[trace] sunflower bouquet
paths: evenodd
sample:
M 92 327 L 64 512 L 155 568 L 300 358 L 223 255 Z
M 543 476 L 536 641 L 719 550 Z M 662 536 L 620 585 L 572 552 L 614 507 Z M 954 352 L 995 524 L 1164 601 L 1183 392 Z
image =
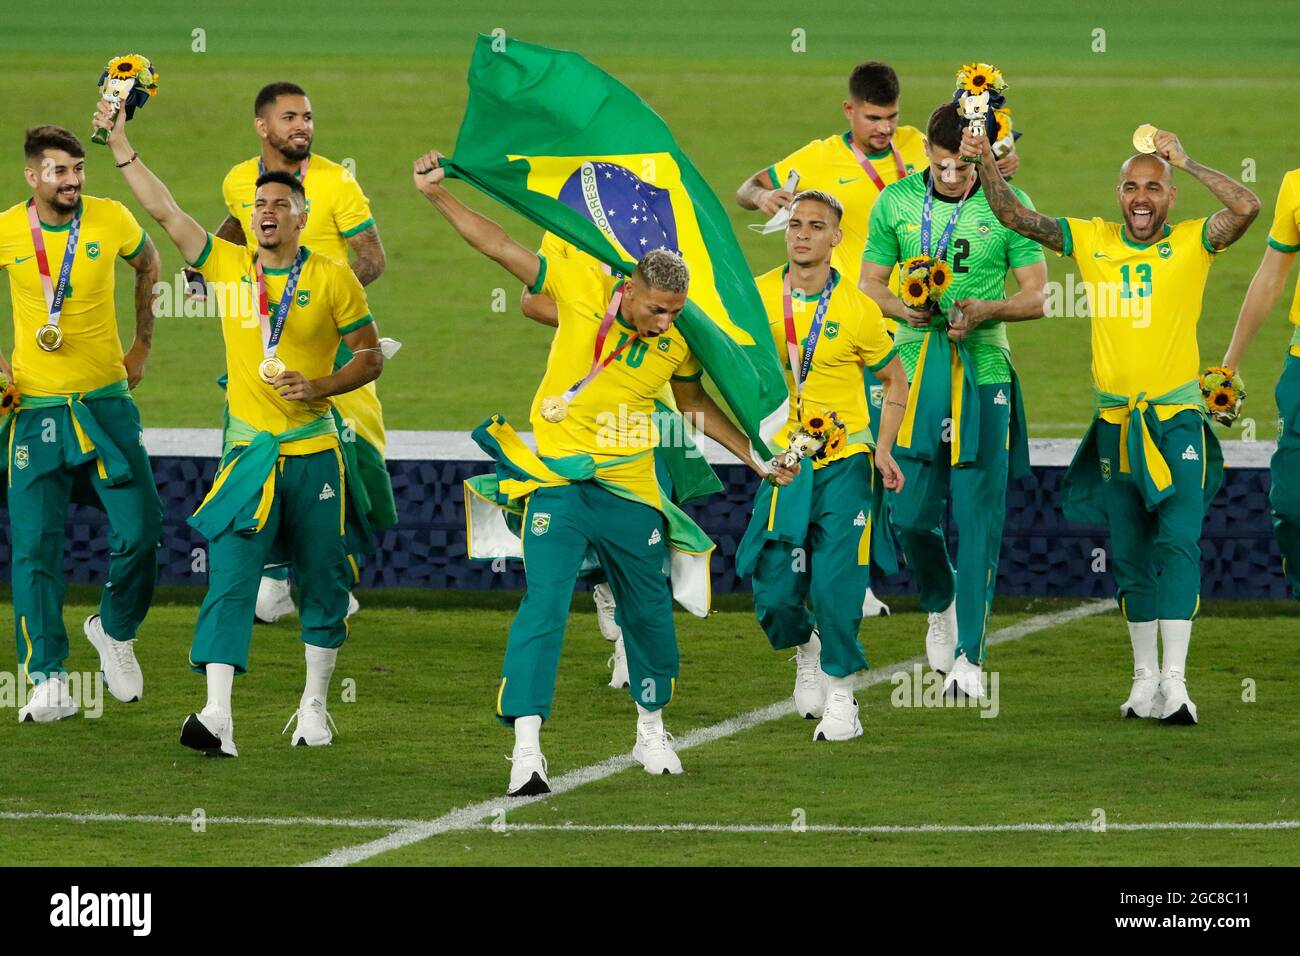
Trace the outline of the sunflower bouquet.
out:
M 954 97 L 965 125 L 977 136 L 985 135 L 985 122 L 990 113 L 996 113 L 1005 106 L 1004 92 L 1008 86 L 1000 70 L 987 63 L 964 64 L 956 74 L 956 90 Z M 978 157 L 963 157 L 963 161 L 978 162 Z
M 900 270 L 900 298 L 907 307 L 916 310 L 935 310 L 952 281 L 952 269 L 945 261 L 926 256 L 917 256 L 906 259 Z
M 131 54 L 112 58 L 98 80 L 101 97 L 113 103 L 117 110 L 125 107 L 127 120 L 133 119 L 134 111 L 144 106 L 157 92 L 159 73 L 148 58 L 138 54 Z M 92 142 L 102 145 L 107 142 L 108 130 L 98 128 L 92 136 Z
M 8 376 L 0 371 L 0 420 L 14 411 L 19 407 L 19 392 L 17 386 L 11 382 Z
M 1200 376 L 1200 388 L 1205 399 L 1209 415 L 1216 421 L 1230 427 L 1238 416 L 1246 395 L 1242 378 L 1235 371 L 1222 367 L 1212 367 L 1206 369 Z
M 821 411 L 801 415 L 799 423 L 791 433 L 789 448 L 780 458 L 780 463 L 788 469 L 805 458 L 810 457 L 817 461 L 833 459 L 847 446 L 847 430 L 840 418 L 834 411 L 823 409 Z

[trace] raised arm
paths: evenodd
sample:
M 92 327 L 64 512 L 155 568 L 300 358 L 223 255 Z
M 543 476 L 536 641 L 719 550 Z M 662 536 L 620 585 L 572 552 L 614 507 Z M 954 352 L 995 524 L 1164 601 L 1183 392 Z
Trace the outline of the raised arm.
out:
M 108 143 L 115 161 L 136 198 L 149 215 L 163 227 L 187 262 L 193 262 L 201 255 L 207 243 L 208 233 L 199 223 L 181 209 L 165 185 L 149 169 L 131 146 L 124 131 L 125 109 L 118 112 L 116 122 L 112 121 L 112 106 L 101 99 L 93 119 L 93 126 L 109 131 Z
M 439 165 L 443 155 L 437 151 L 431 151 L 415 160 L 413 170 L 414 185 L 471 247 L 499 264 L 530 288 L 537 281 L 541 266 L 540 256 L 512 239 L 500 225 L 466 206 L 453 196 L 442 184 L 446 171 Z
M 542 325 L 554 328 L 558 328 L 558 309 L 555 302 L 550 297 L 539 293 L 534 294 L 526 286 L 522 292 L 520 302 L 521 312 L 528 318 Z
M 1210 216 L 1205 228 L 1206 238 L 1215 249 L 1224 250 L 1243 235 L 1259 213 L 1261 205 L 1257 195 L 1227 175 L 1204 165 L 1190 158 L 1176 134 L 1160 129 L 1155 135 L 1156 154 L 1174 166 L 1188 173 L 1207 187 L 1225 207 Z
M 770 173 L 766 168 L 757 172 L 743 183 L 736 192 L 736 201 L 744 209 L 759 210 L 770 217 L 793 201 L 793 194 L 772 181 Z
M 1022 203 L 1007 183 L 993 156 L 987 136 L 974 136 L 968 128 L 963 134 L 961 154 L 967 156 L 980 156 L 982 161 L 977 166 L 983 190 L 990 207 L 999 221 L 1006 227 L 1059 253 L 1064 251 L 1064 238 L 1060 224 L 1056 219 L 1028 208 Z
M 125 354 L 123 360 L 127 373 L 128 387 L 134 389 L 143 377 L 146 363 L 151 349 L 155 318 L 153 307 L 153 293 L 160 274 L 160 257 L 151 239 L 146 236 L 143 247 L 133 258 L 126 260 L 136 272 L 134 299 L 136 319 L 136 332 L 134 342 Z
M 367 286 L 381 275 L 386 267 L 386 254 L 375 224 L 348 238 L 347 242 L 355 257 L 351 267 L 363 287 Z
M 1229 346 L 1223 360 L 1223 367 L 1237 371 L 1245 352 L 1257 334 L 1285 287 L 1288 274 L 1297 253 L 1285 253 L 1269 245 L 1250 284 L 1242 304 Z

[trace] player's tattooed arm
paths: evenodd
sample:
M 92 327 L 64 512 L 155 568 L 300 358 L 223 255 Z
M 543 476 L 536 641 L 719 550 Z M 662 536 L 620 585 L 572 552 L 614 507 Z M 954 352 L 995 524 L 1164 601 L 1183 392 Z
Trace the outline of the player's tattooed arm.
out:
M 740 186 L 736 194 L 737 203 L 744 209 L 759 210 L 770 217 L 792 201 L 793 194 L 773 183 L 769 171 L 765 169 L 757 172 Z
M 1254 193 L 1227 175 L 1193 160 L 1187 153 L 1177 135 L 1167 130 L 1158 130 L 1153 138 L 1156 154 L 1170 164 L 1188 173 L 1206 186 L 1225 207 L 1210 217 L 1205 229 L 1206 238 L 1217 250 L 1225 249 L 1243 235 L 1259 213 L 1261 204 Z
M 153 295 L 160 273 L 160 257 L 151 239 L 146 235 L 143 248 L 127 262 L 136 270 L 134 297 L 136 318 L 136 333 L 134 342 L 124 355 L 123 361 L 127 372 L 128 386 L 133 389 L 143 377 L 146 363 L 151 348 L 155 320 Z
M 413 178 L 415 186 L 468 244 L 477 251 L 497 262 L 524 284 L 530 287 L 537 281 L 542 269 L 542 261 L 538 254 L 513 240 L 499 224 L 464 205 L 444 187 L 445 170 L 441 165 L 442 154 L 435 149 L 417 158 L 413 165 Z
M 366 286 L 375 280 L 386 270 L 386 254 L 375 224 L 366 229 L 348 238 L 347 242 L 356 257 L 351 266 L 352 270 L 362 285 Z
M 993 156 L 991 146 L 986 136 L 974 136 L 967 128 L 963 133 L 961 154 L 967 156 L 979 156 L 981 160 L 977 167 L 987 202 L 1002 225 L 1057 252 L 1064 251 L 1064 237 L 1059 221 L 1024 206 L 1006 181 Z

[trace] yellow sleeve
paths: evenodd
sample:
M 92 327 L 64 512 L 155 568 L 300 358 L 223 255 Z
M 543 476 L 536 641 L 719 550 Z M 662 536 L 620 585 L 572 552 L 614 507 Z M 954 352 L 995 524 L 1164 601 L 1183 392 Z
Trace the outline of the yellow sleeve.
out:
M 693 353 L 688 351 L 687 355 L 674 371 L 671 379 L 678 381 L 698 381 L 702 377 L 703 371 L 702 366 Z
M 1094 248 L 1096 232 L 1102 221 L 1100 219 L 1086 220 L 1065 217 L 1056 219 L 1061 227 L 1063 239 L 1063 249 L 1059 255 L 1079 259 L 1081 255 L 1086 257 Z
M 1300 168 L 1286 174 L 1280 188 L 1276 203 L 1273 222 L 1268 235 L 1268 245 L 1282 252 L 1291 253 L 1300 251 Z
M 125 259 L 130 260 L 140 253 L 145 246 L 146 234 L 128 208 L 119 202 L 114 202 L 119 216 L 119 232 L 121 240 L 115 254 Z
M 346 166 L 341 171 L 339 187 L 339 199 L 335 206 L 334 217 L 337 230 L 344 239 L 350 238 L 375 225 L 368 202 L 356 178 Z
M 800 185 L 796 188 L 813 188 L 804 180 L 816 180 L 822 166 L 823 147 L 821 141 L 815 140 L 769 167 L 768 171 L 776 189 L 782 189 L 792 168 L 800 173 Z
M 868 370 L 874 373 L 880 370 L 895 356 L 895 346 L 887 332 L 883 314 L 874 301 L 863 295 L 863 304 L 857 328 L 854 333 L 854 346 Z
M 234 194 L 234 179 L 238 167 L 234 167 L 227 174 L 223 180 L 222 187 L 223 200 L 229 216 L 242 224 L 243 219 L 238 200 Z
M 586 287 L 596 279 L 591 268 L 578 260 L 564 255 L 539 255 L 540 267 L 537 279 L 529 289 L 533 294 L 542 293 L 558 302 L 575 298 L 586 291 Z
M 247 272 L 250 255 L 246 247 L 236 245 L 209 233 L 204 249 L 195 261 L 188 263 L 190 267 L 200 272 L 204 277 L 213 281 L 238 282 Z
M 341 337 L 356 331 L 373 322 L 363 287 L 350 268 L 340 265 L 331 272 L 330 288 L 333 294 L 333 314 L 335 323 Z

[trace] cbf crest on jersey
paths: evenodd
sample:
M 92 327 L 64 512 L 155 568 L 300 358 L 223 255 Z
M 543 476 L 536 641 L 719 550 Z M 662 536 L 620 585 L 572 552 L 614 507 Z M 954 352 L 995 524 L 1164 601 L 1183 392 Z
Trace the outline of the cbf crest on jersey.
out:
M 92 241 L 86 244 L 86 255 L 88 259 L 93 260 L 98 259 L 101 253 L 101 247 L 99 241 Z

